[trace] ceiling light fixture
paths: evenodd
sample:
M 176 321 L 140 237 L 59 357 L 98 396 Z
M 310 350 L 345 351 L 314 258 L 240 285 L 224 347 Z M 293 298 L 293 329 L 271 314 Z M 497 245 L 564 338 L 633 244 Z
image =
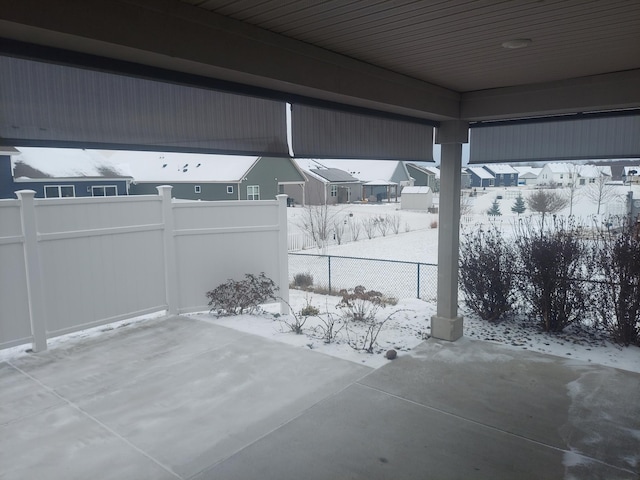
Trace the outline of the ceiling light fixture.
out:
M 523 38 L 519 39 L 514 39 L 506 41 L 502 43 L 502 47 L 508 49 L 517 49 L 526 47 L 530 45 L 531 45 L 532 41 L 531 39 Z

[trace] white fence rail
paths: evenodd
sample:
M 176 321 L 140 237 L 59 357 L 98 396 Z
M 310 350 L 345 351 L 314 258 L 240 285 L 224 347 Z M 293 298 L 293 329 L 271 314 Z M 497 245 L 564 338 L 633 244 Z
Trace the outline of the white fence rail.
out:
M 280 295 L 288 302 L 286 195 L 272 201 L 194 202 L 171 200 L 171 186 L 158 187 L 160 196 L 148 196 L 48 199 L 35 199 L 33 191 L 19 191 L 17 200 L 0 200 L 0 349 L 31 342 L 35 351 L 46 349 L 48 338 L 99 325 L 152 312 L 167 310 L 170 314 L 208 309 L 205 293 L 230 278 L 242 279 L 246 273 L 265 273 L 281 287 Z M 287 308 L 284 300 L 280 305 L 283 312 Z

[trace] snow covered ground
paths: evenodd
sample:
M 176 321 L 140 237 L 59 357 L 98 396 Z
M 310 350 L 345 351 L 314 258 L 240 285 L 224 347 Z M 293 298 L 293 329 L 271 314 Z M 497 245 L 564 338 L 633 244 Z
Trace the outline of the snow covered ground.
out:
M 374 367 L 386 364 L 385 352 L 392 347 L 400 355 L 409 354 L 414 347 L 430 336 L 430 317 L 435 314 L 436 304 L 406 297 L 394 306 L 388 306 L 379 312 L 377 318 L 381 320 L 392 314 L 391 318 L 381 329 L 373 354 L 360 352 L 349 346 L 345 328 L 340 332 L 335 342 L 326 345 L 316 332 L 320 320 L 308 318 L 302 335 L 293 334 L 282 320 L 272 314 L 278 310 L 270 307 L 266 315 L 217 318 L 210 315 L 199 315 L 201 319 L 317 351 Z M 533 351 L 640 372 L 640 347 L 620 347 L 608 341 L 604 333 L 577 326 L 557 335 L 541 332 L 526 318 L 515 315 L 497 324 L 485 322 L 462 306 L 465 334 L 468 338 L 503 344 L 511 348 Z M 399 203 L 382 203 L 331 207 L 337 219 L 353 215 L 350 219 L 361 219 L 369 216 L 400 215 L 402 228 L 399 233 L 368 239 L 363 234 L 357 242 L 329 246 L 327 253 L 333 255 L 388 259 L 437 264 L 438 229 L 429 227 L 438 215 L 422 212 L 402 211 Z M 505 189 L 487 189 L 471 199 L 472 213 L 466 217 L 461 230 L 475 228 L 490 221 L 497 222 L 507 233 L 512 232 L 518 216 L 510 211 L 517 193 L 522 193 L 525 198 L 534 190 L 520 187 Z M 291 290 L 291 308 L 298 313 L 306 304 L 311 304 L 325 314 L 341 315 L 336 308 L 339 298 Z M 585 223 L 592 222 L 598 207 L 579 194 L 573 206 L 573 214 Z M 617 187 L 619 191 L 619 200 L 603 205 L 601 211 L 618 215 L 624 207 L 624 199 L 629 187 Z M 491 219 L 485 213 L 499 194 L 503 197 L 499 202 L 503 216 Z M 295 231 L 298 226 L 299 216 L 304 214 L 301 208 L 288 209 L 291 229 Z M 362 330 L 353 321 L 350 328 L 362 335 Z M 568 215 L 568 206 L 561 214 Z M 307 253 L 318 253 L 316 249 Z M 524 217 L 532 214 L 525 212 Z
M 435 314 L 436 304 L 412 298 L 403 298 L 395 305 L 386 307 L 378 312 L 377 318 L 381 320 L 390 317 L 381 330 L 372 354 L 357 351 L 349 345 L 349 339 L 363 334 L 363 329 L 352 321 L 349 337 L 344 326 L 333 343 L 325 343 L 319 333 L 320 320 L 311 316 L 303 327 L 304 332 L 301 336 L 291 332 L 285 322 L 293 322 L 291 317 L 284 318 L 277 316 L 278 304 L 266 305 L 264 314 L 218 318 L 208 313 L 193 314 L 194 318 L 262 336 L 281 342 L 331 355 L 376 368 L 388 362 L 385 356 L 387 350 L 393 348 L 401 355 L 410 355 L 413 348 L 430 336 L 430 317 Z M 516 316 L 507 319 L 498 324 L 491 324 L 480 319 L 461 305 L 461 312 L 464 316 L 465 336 L 471 339 L 499 343 L 514 349 L 526 350 L 610 366 L 640 373 L 640 347 L 623 348 L 609 342 L 602 332 L 587 331 L 582 327 L 569 328 L 561 334 L 548 334 L 541 332 L 524 318 Z M 437 263 L 437 229 L 429 226 L 438 215 L 421 212 L 401 211 L 399 203 L 355 205 L 335 207 L 338 215 L 347 216 L 352 213 L 355 219 L 378 215 L 401 215 L 402 227 L 399 234 L 389 234 L 369 240 L 363 235 L 357 242 L 331 246 L 328 253 L 336 255 Z M 485 213 L 499 193 L 505 198 L 499 200 L 503 216 L 496 219 L 508 233 L 518 217 L 509 211 L 514 201 L 505 189 L 489 189 L 472 200 L 473 213 L 467 217 L 463 228 L 474 228 L 490 220 Z M 341 314 L 336 307 L 340 297 L 290 290 L 290 305 L 296 313 L 309 304 L 318 308 L 325 319 L 328 312 L 336 319 Z M 60 344 L 80 341 L 110 329 L 134 327 L 141 322 L 153 321 L 154 315 L 83 331 L 53 339 L 49 342 L 51 349 Z M 573 207 L 574 214 L 587 222 L 596 211 L 596 206 L 582 197 Z M 0 351 L 0 361 L 25 354 L 23 346 Z M 289 208 L 291 230 L 297 230 L 296 217 L 303 213 L 301 208 Z M 604 210 L 618 214 L 620 203 L 611 203 Z M 519 188 L 525 197 L 531 191 Z M 627 188 L 620 188 L 621 198 L 626 192 Z M 316 249 L 307 253 L 318 253 Z M 635 197 L 640 198 L 640 190 Z

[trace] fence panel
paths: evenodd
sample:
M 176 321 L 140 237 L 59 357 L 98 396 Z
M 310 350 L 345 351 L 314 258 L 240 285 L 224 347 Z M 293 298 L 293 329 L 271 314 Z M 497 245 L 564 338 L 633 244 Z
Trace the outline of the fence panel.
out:
M 279 260 L 278 255 L 280 230 L 278 222 L 279 204 L 276 200 L 256 202 L 251 201 L 180 203 L 174 205 L 176 231 L 175 235 L 177 258 L 177 272 L 180 312 L 208 309 L 205 293 L 231 278 L 241 280 L 246 273 L 258 274 L 262 272 L 279 284 Z
M 31 333 L 29 318 L 29 306 L 27 290 L 26 273 L 20 210 L 20 202 L 16 200 L 0 200 L 0 315 L 0 349 L 22 344 L 30 341 Z
M 161 203 L 158 196 L 144 197 L 73 198 L 57 200 L 40 199 L 35 201 L 40 259 L 44 297 L 47 337 L 56 336 L 83 328 L 137 315 L 166 309 L 162 232 Z
M 35 351 L 46 349 L 47 338 L 151 312 L 167 310 L 171 313 L 206 309 L 206 292 L 230 278 L 242 279 L 246 273 L 264 273 L 282 287 L 281 311 L 285 311 L 288 298 L 287 248 L 286 195 L 272 201 L 194 202 L 171 199 L 171 186 L 158 187 L 160 195 L 121 197 L 35 199 L 33 190 L 16 192 L 20 200 L 0 200 L 0 306 L 0 349 L 31 342 Z
M 337 292 L 342 289 L 352 289 L 360 284 L 367 289 L 379 291 L 387 296 L 399 298 L 422 298 L 428 300 L 436 299 L 437 279 L 437 265 L 378 259 L 317 255 L 297 254 L 289 253 L 289 262 L 290 282 L 294 284 L 295 274 L 308 274 L 312 276 L 314 287 Z

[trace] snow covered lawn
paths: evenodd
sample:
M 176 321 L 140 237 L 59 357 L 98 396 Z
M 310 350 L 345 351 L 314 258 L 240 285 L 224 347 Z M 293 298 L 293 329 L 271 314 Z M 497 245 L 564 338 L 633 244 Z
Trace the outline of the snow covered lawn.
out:
M 388 306 L 378 312 L 377 318 L 382 320 L 392 313 L 397 311 L 381 330 L 377 340 L 378 345 L 373 354 L 357 351 L 348 344 L 346 330 L 342 330 L 334 342 L 327 344 L 313 331 L 321 322 L 311 317 L 304 326 L 304 333 L 300 335 L 291 332 L 283 320 L 277 316 L 278 305 L 267 305 L 263 315 L 246 315 L 219 318 L 209 314 L 194 315 L 199 319 L 272 339 L 281 342 L 377 368 L 387 363 L 385 354 L 388 349 L 395 349 L 399 355 L 410 355 L 413 349 L 424 340 L 430 338 L 430 317 L 435 314 L 435 304 L 416 299 L 402 299 L 394 306 Z M 490 324 L 467 312 L 462 312 L 465 316 L 464 322 L 465 336 L 472 339 L 502 344 L 514 349 L 527 350 L 619 368 L 640 373 L 640 347 L 623 348 L 609 342 L 603 333 L 578 329 L 569 329 L 561 334 L 548 334 L 540 331 L 520 316 L 495 324 Z M 290 290 L 290 306 L 297 312 L 309 303 L 324 313 L 340 314 L 335 305 L 340 301 L 340 297 L 312 294 L 297 290 Z M 351 322 L 351 328 L 362 335 L 364 330 L 355 322 Z

